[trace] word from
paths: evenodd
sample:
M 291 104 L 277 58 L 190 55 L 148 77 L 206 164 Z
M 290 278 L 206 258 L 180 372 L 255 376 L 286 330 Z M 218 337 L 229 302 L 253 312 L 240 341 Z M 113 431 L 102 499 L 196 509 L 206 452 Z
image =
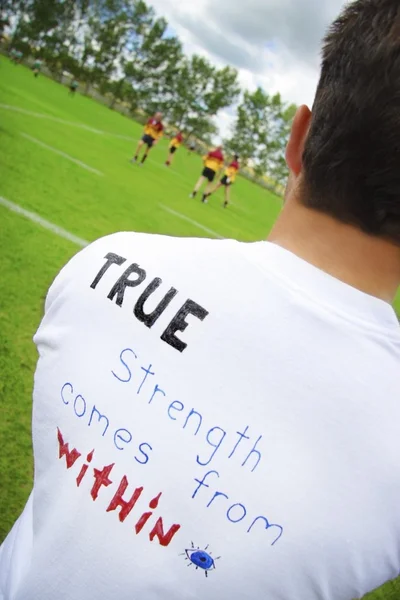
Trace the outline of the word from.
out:
M 121 480 L 115 493 L 111 501 L 106 508 L 106 512 L 113 511 L 119 509 L 118 517 L 120 522 L 124 522 L 134 507 L 136 503 L 142 494 L 143 490 L 142 486 L 135 489 L 129 499 L 124 499 L 124 495 L 128 487 L 129 483 L 125 474 Z M 97 500 L 101 488 L 110 486 L 114 483 L 109 477 L 112 472 L 115 463 L 105 466 L 101 470 L 93 467 L 93 475 L 94 481 L 90 492 L 93 502 Z M 161 546 L 168 546 L 174 536 L 181 527 L 179 524 L 173 524 L 165 534 L 164 529 L 163 520 L 160 516 L 149 533 L 149 538 L 152 542 L 156 536 Z M 59 459 L 65 458 L 67 469 L 71 469 L 82 454 L 75 448 L 69 450 L 69 444 L 64 441 L 61 431 L 57 427 L 57 437 L 59 445 Z M 134 526 L 134 530 L 137 535 L 141 532 L 153 514 L 153 511 L 157 508 L 162 492 L 161 492 L 149 502 L 149 507 L 151 511 L 144 512 L 139 518 Z M 81 467 L 76 479 L 76 484 L 78 488 L 86 475 L 93 458 L 94 449 L 86 457 L 86 461 Z
M 217 557 L 214 559 L 212 556 L 212 552 L 206 552 L 209 546 L 208 544 L 203 551 L 198 546 L 197 549 L 191 541 L 191 549 L 185 549 L 185 552 L 180 555 L 185 556 L 185 560 L 189 561 L 187 566 L 189 567 L 195 564 L 196 570 L 200 569 L 204 570 L 206 578 L 208 576 L 208 572 L 215 569 L 215 560 L 219 560 L 222 557 Z
M 234 503 L 226 510 L 226 517 L 230 522 L 235 524 L 241 522 L 247 515 L 247 508 L 241 503 Z M 283 533 L 283 528 L 281 525 L 269 522 L 265 516 L 261 515 L 254 518 L 247 530 L 247 534 L 251 532 L 256 523 L 262 522 L 266 531 L 273 528 L 280 531 L 276 538 L 272 541 L 271 546 L 273 546 L 281 537 Z M 218 472 L 214 470 L 206 472 L 201 480 L 196 478 L 195 479 L 198 485 L 192 495 L 192 500 L 196 497 L 201 487 L 209 488 L 210 486 L 205 482 L 210 475 L 216 475 L 218 479 L 220 476 Z M 214 503 L 217 498 L 224 498 L 229 501 L 229 496 L 221 491 L 216 491 L 208 502 L 206 506 L 208 508 Z
M 161 340 L 182 353 L 188 345 L 175 335 L 177 331 L 183 332 L 189 324 L 185 318 L 190 314 L 202 321 L 210 313 L 191 299 L 187 299 L 172 319 L 161 336 Z M 147 327 L 151 329 L 169 305 L 178 292 L 175 288 L 171 287 L 153 311 L 145 313 L 144 306 L 149 297 L 162 285 L 162 278 L 155 277 L 147 286 L 137 300 L 132 311 L 135 317 Z M 124 301 L 126 288 L 133 288 L 141 285 L 146 278 L 146 271 L 134 262 L 125 270 L 112 287 L 107 296 L 112 302 L 116 297 L 116 304 L 121 308 Z M 113 253 L 108 253 L 105 257 L 106 261 L 89 287 L 95 289 L 104 275 L 112 265 L 121 266 L 128 259 Z M 132 274 L 135 278 L 131 279 Z
M 241 455 L 241 466 L 250 465 L 252 473 L 258 467 L 262 456 L 257 446 L 261 439 L 261 435 L 253 442 L 248 434 L 249 429 L 247 425 L 229 436 L 226 430 L 219 426 L 212 426 L 204 435 L 203 418 L 202 414 L 193 408 L 185 410 L 185 406 L 181 401 L 175 400 L 171 402 L 169 400 L 165 401 L 167 394 L 157 383 L 149 382 L 155 375 L 151 364 L 147 367 L 140 366 L 137 370 L 139 377 L 135 380 L 138 385 L 136 394 L 147 398 L 148 404 L 156 403 L 161 401 L 170 420 L 183 423 L 182 428 L 190 430 L 195 437 L 201 429 L 207 445 L 207 453 L 197 456 L 196 460 L 199 465 L 206 466 L 214 459 L 222 444 L 227 447 L 228 459 Z M 138 358 L 137 354 L 130 348 L 125 348 L 120 354 L 120 367 L 111 373 L 120 383 L 129 384 L 132 379 L 133 364 Z M 244 453 L 241 448 L 245 449 Z
M 97 424 L 97 430 L 103 438 L 108 433 L 110 422 L 108 416 L 100 412 L 94 403 L 90 408 L 85 398 L 82 394 L 75 394 L 73 386 L 71 382 L 65 382 L 62 387 L 60 393 L 63 404 L 71 406 L 75 415 L 80 419 L 84 419 L 83 422 L 87 422 L 87 426 L 92 428 L 92 423 Z M 130 444 L 133 438 L 132 434 L 127 428 L 117 428 L 112 435 L 113 443 L 118 450 L 123 451 L 128 444 Z M 149 453 L 153 448 L 149 443 L 143 442 L 138 445 L 138 455 L 134 455 L 134 460 L 138 463 L 143 465 L 148 463 L 149 457 Z

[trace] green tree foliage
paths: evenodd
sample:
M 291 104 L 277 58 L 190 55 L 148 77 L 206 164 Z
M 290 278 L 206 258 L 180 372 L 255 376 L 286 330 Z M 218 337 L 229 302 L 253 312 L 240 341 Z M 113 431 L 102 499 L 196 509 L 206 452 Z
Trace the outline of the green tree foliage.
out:
M 296 109 L 294 105 L 287 106 L 283 103 L 279 93 L 271 96 L 258 87 L 254 92 L 245 91 L 241 104 L 237 107 L 237 115 L 232 131 L 232 137 L 224 142 L 229 152 L 240 154 L 242 163 L 251 165 L 258 175 L 270 175 L 277 183 L 281 184 L 286 180 L 287 172 L 284 154 L 290 131 L 291 122 Z
M 172 81 L 169 90 L 169 104 L 167 111 L 173 121 L 181 128 L 188 128 L 188 122 L 196 118 L 204 121 L 216 115 L 218 111 L 232 104 L 241 92 L 237 80 L 237 71 L 229 66 L 219 70 L 203 57 L 193 55 L 192 57 L 183 59 Z

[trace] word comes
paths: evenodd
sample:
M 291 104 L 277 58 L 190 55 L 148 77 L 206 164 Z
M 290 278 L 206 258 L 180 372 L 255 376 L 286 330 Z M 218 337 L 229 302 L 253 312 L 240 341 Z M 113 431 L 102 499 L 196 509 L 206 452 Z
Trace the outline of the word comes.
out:
M 113 497 L 107 507 L 106 512 L 113 511 L 119 509 L 118 517 L 120 522 L 124 522 L 133 509 L 136 503 L 141 496 L 144 488 L 142 486 L 135 489 L 129 499 L 125 499 L 124 496 L 129 484 L 127 477 L 124 474 Z M 110 478 L 115 463 L 103 467 L 102 469 L 93 468 L 93 484 L 90 492 L 93 502 L 97 500 L 101 488 L 110 486 L 114 483 Z M 177 524 L 173 524 L 166 533 L 164 530 L 163 517 L 159 517 L 149 533 L 149 538 L 152 542 L 156 537 L 160 545 L 164 546 L 168 546 L 176 533 L 180 529 L 181 525 Z M 71 469 L 82 454 L 75 448 L 69 450 L 69 444 L 64 441 L 61 431 L 57 427 L 57 437 L 59 445 L 59 459 L 65 458 L 67 469 Z M 134 530 L 137 535 L 141 532 L 153 514 L 153 512 L 158 506 L 162 492 L 161 492 L 149 502 L 150 511 L 147 511 L 142 514 L 134 525 Z M 82 465 L 76 478 L 76 484 L 78 488 L 86 476 L 95 451 L 93 449 L 86 457 L 86 462 Z
M 183 332 L 189 324 L 185 318 L 190 314 L 202 321 L 210 313 L 191 299 L 187 299 L 172 319 L 161 336 L 162 340 L 181 353 L 188 345 L 175 335 L 177 331 Z M 159 287 L 163 283 L 161 278 L 155 277 L 147 286 L 137 300 L 133 309 L 134 316 L 148 328 L 152 328 L 156 322 L 169 305 L 178 292 L 175 288 L 171 287 L 158 304 L 155 309 L 150 312 L 145 312 L 144 305 L 149 298 Z M 141 285 L 147 277 L 146 271 L 134 262 L 125 270 L 112 287 L 107 296 L 111 301 L 115 300 L 116 304 L 121 308 L 124 302 L 126 288 L 133 288 Z M 121 266 L 128 259 L 113 253 L 108 253 L 105 257 L 106 261 L 89 287 L 95 289 L 104 275 L 112 265 Z
M 113 444 L 119 451 L 123 451 L 132 442 L 133 436 L 130 430 L 121 427 L 117 429 L 110 428 L 110 419 L 106 414 L 101 412 L 95 404 L 90 405 L 85 397 L 80 393 L 74 392 L 74 388 L 71 382 L 65 382 L 61 388 L 60 393 L 61 399 L 64 405 L 70 406 L 77 418 L 82 420 L 82 424 L 86 422 L 87 426 L 97 431 L 97 433 L 103 437 L 107 435 L 112 437 Z M 138 445 L 137 453 L 134 456 L 134 460 L 141 465 L 147 464 L 152 447 L 149 443 L 143 442 Z

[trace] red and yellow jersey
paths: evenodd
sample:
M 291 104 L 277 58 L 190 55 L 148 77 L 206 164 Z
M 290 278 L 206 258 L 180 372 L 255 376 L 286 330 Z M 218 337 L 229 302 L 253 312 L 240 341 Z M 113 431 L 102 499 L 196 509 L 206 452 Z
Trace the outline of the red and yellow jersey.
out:
M 161 121 L 158 121 L 153 117 L 147 121 L 144 130 L 145 135 L 148 135 L 155 139 L 159 139 L 163 134 L 163 129 L 164 129 L 163 125 Z
M 183 137 L 181 133 L 178 133 L 171 141 L 169 146 L 170 148 L 173 147 L 179 148 L 183 141 Z
M 224 161 L 224 156 L 220 150 L 215 150 L 210 152 L 202 158 L 204 162 L 205 167 L 210 169 L 216 172 L 223 167 Z
M 226 169 L 225 171 L 225 175 L 229 178 L 231 182 L 234 182 L 237 174 L 240 168 L 240 166 L 238 162 L 234 160 L 229 165 Z

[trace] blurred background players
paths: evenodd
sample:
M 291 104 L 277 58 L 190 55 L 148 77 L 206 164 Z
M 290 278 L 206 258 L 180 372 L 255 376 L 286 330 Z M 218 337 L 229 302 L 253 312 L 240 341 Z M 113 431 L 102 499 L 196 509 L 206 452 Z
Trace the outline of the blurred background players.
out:
M 207 198 L 212 194 L 216 192 L 220 187 L 224 186 L 224 202 L 223 206 L 226 208 L 228 206 L 230 197 L 230 186 L 234 183 L 237 174 L 240 168 L 238 155 L 234 155 L 234 157 L 232 161 L 226 169 L 224 175 L 214 188 L 207 194 L 205 194 Z
M 74 79 L 70 82 L 69 89 L 69 94 L 73 96 L 74 96 L 76 91 L 78 87 L 78 83 L 76 79 Z
M 170 166 L 172 162 L 174 153 L 175 153 L 178 148 L 179 148 L 183 141 L 183 137 L 182 132 L 178 132 L 176 135 L 171 141 L 169 145 L 169 153 L 165 164 L 166 166 Z
M 143 146 L 146 145 L 146 149 L 141 160 L 141 164 L 144 163 L 151 149 L 158 141 L 162 137 L 163 133 L 164 127 L 162 123 L 162 112 L 157 112 L 153 117 L 149 118 L 145 126 L 143 136 L 139 142 L 134 156 L 131 160 L 132 164 L 138 161 L 140 151 Z
M 33 72 L 36 79 L 39 76 L 41 68 L 42 63 L 41 60 L 37 59 L 36 59 L 33 64 L 32 67 Z
M 224 157 L 222 151 L 222 146 L 218 146 L 217 148 L 203 157 L 204 168 L 200 177 L 196 184 L 194 189 L 190 197 L 193 199 L 206 179 L 208 182 L 202 197 L 202 202 L 207 202 L 207 197 L 211 190 L 211 185 L 215 178 L 216 173 L 220 171 L 224 164 Z
M 9 54 L 11 61 L 15 64 L 20 64 L 22 61 L 23 57 L 23 53 L 20 51 L 12 48 Z

